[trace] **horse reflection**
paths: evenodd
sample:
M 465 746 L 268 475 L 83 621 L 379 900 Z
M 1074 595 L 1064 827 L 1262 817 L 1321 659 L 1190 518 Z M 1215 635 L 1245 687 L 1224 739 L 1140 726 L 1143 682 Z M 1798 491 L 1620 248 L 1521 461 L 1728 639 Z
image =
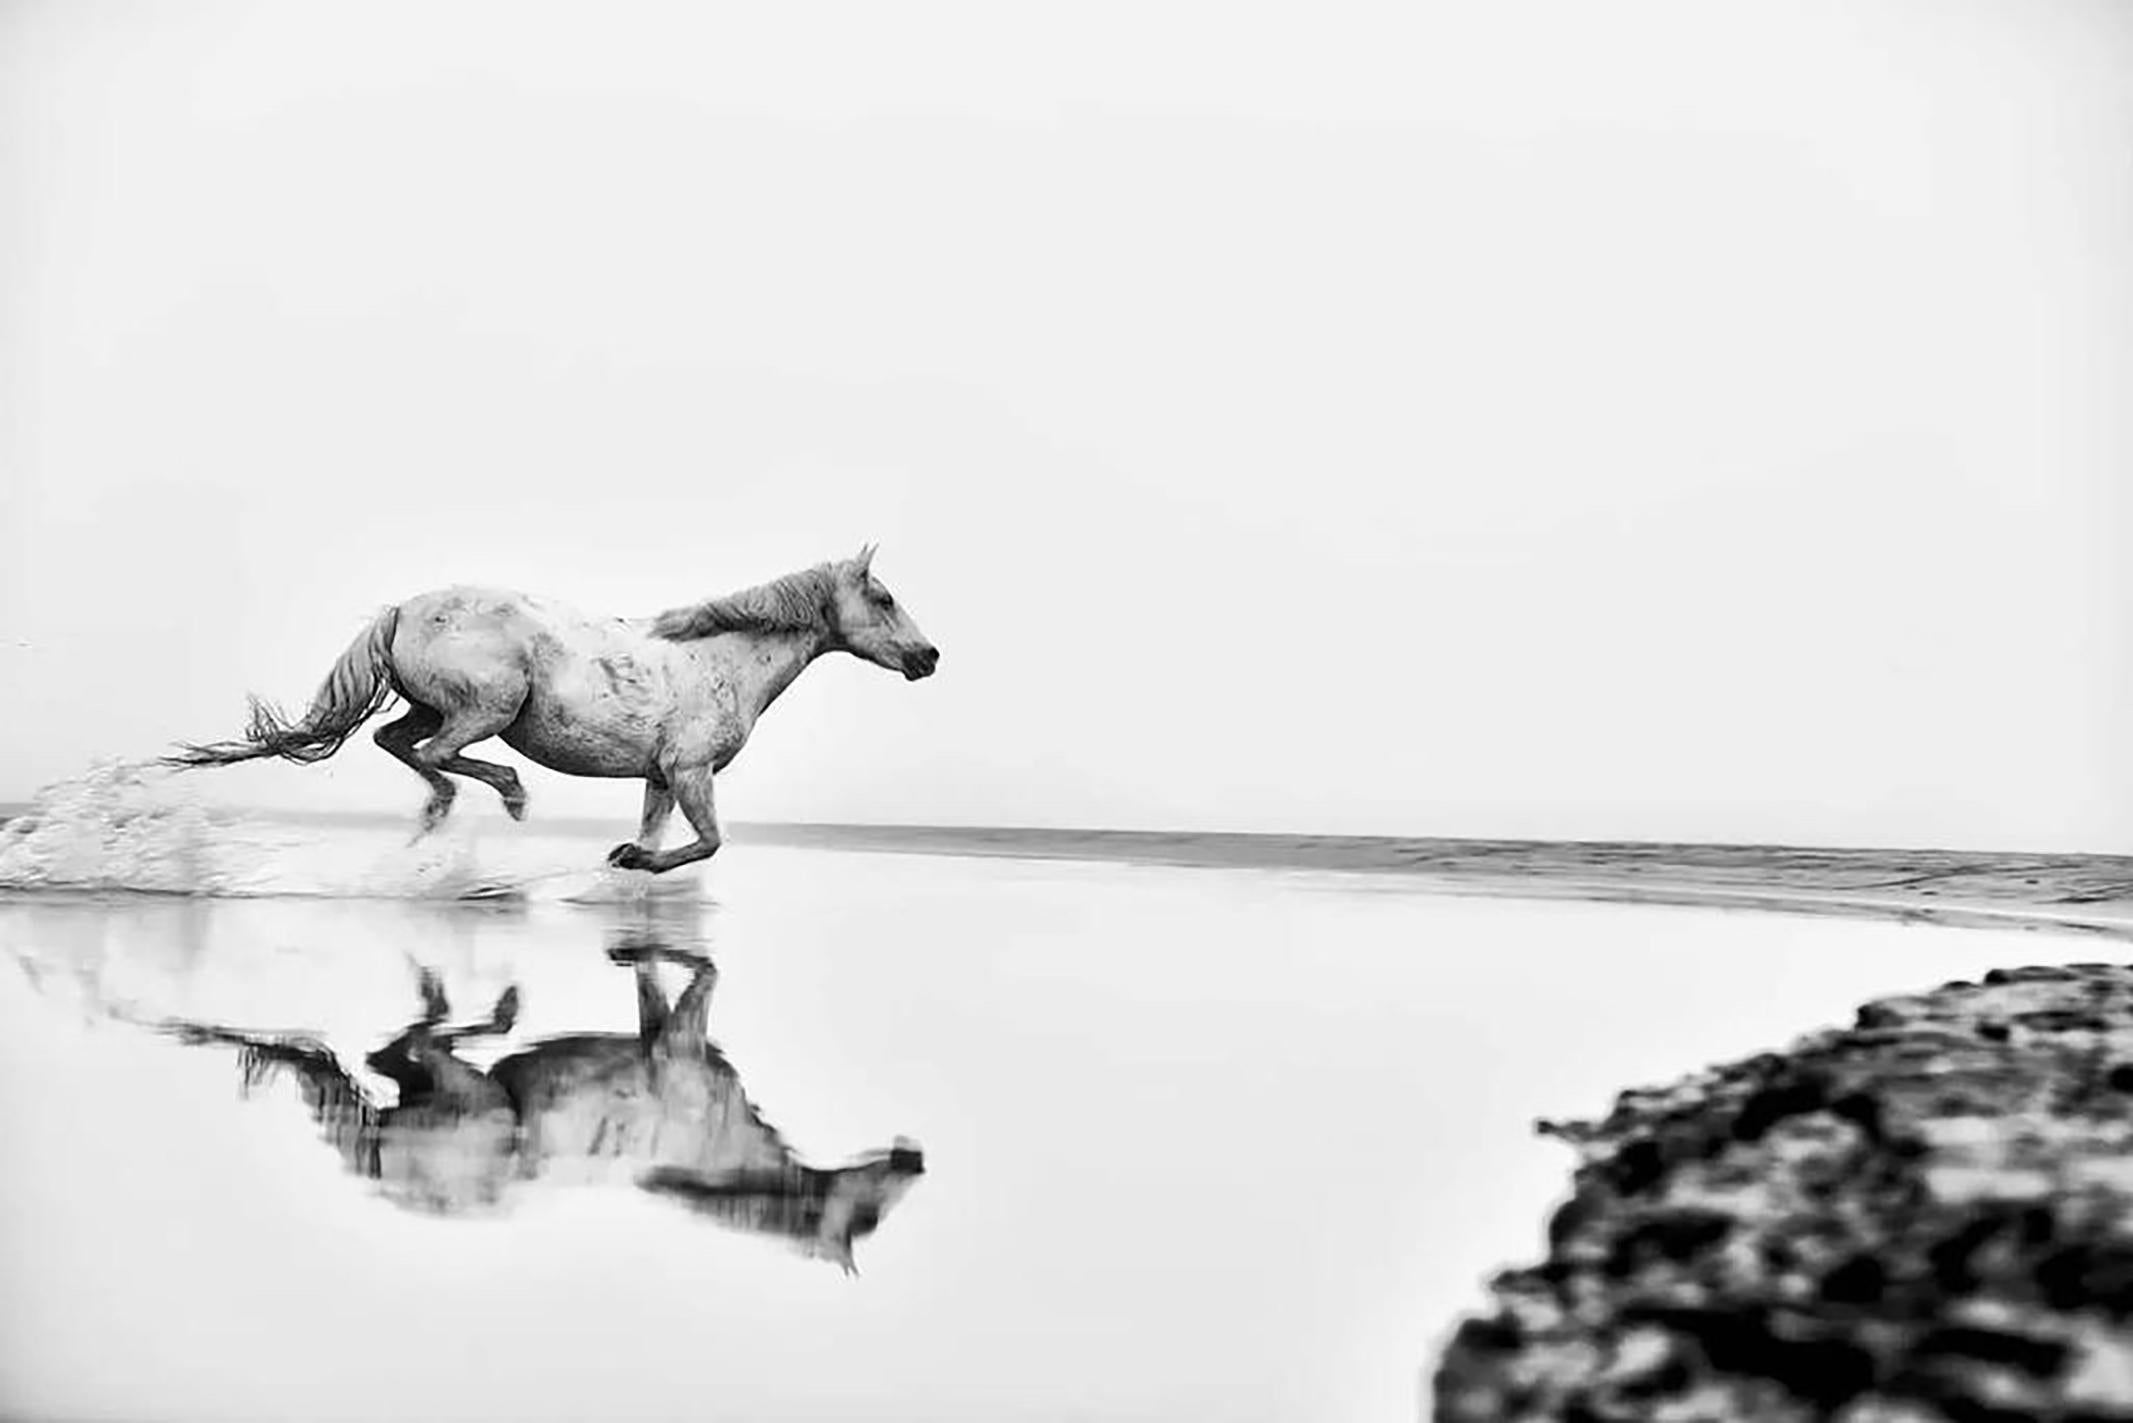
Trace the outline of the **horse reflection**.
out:
M 305 1037 L 252 1034 L 209 1025 L 169 1020 L 163 1028 L 185 1042 L 236 1045 L 247 1091 L 282 1074 L 293 1076 L 312 1114 L 351 1171 L 377 1182 L 384 1195 L 403 1207 L 446 1215 L 501 1209 L 519 1186 L 532 1182 L 631 1184 L 729 1227 L 772 1235 L 854 1273 L 853 1242 L 871 1233 L 923 1170 L 922 1153 L 906 1140 L 840 1168 L 807 1167 L 746 1098 L 734 1069 L 706 1036 L 706 1016 L 717 973 L 709 959 L 658 945 L 626 941 L 609 955 L 635 972 L 639 1018 L 637 1034 L 582 1034 L 551 1038 L 505 1057 L 486 1072 L 456 1055 L 460 1042 L 509 1033 L 517 1018 L 518 991 L 507 988 L 485 1019 L 453 1027 L 441 981 L 426 969 L 420 974 L 421 1017 L 366 1061 L 400 1089 L 397 1105 L 378 1107 L 323 1044 Z M 686 964 L 689 980 L 670 1002 L 655 974 L 660 959 Z

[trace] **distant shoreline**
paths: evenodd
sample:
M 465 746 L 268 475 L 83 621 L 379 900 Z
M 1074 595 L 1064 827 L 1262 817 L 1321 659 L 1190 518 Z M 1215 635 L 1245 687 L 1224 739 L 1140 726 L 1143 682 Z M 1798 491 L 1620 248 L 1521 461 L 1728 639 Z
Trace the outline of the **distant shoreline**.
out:
M 1438 893 L 1737 908 L 1992 927 L 2050 927 L 2133 939 L 2133 856 L 1631 842 L 1593 842 L 980 827 L 881 826 L 786 823 L 738 827 L 735 841 L 851 851 L 1109 862 L 1196 868 L 1348 873 L 1386 876 Z
M 1626 842 L 1596 842 L 1005 827 L 742 822 L 727 827 L 732 842 L 819 850 L 1129 864 L 1189 868 L 1379 875 L 1437 893 L 1742 908 L 1993 927 L 2046 927 L 2133 938 L 2133 856 Z M 378 826 L 403 824 L 406 816 L 367 812 L 232 810 L 287 822 Z M 527 828 L 568 833 L 613 832 L 611 819 L 554 818 Z M 0 804 L 0 824 L 29 807 Z

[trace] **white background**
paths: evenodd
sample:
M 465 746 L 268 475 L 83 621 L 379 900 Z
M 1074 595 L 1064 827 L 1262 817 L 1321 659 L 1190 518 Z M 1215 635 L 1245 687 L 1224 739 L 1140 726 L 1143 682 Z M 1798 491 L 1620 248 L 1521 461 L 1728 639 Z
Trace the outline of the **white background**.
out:
M 728 816 L 2133 849 L 2128 600 L 2121 564 L 2133 404 L 2133 9 L 2079 2 L 1135 4 L 6 5 L 0 38 L 0 800 L 107 756 L 235 732 L 247 689 L 299 702 L 376 606 L 449 581 L 502 581 L 610 613 L 646 613 L 882 541 L 878 568 L 945 651 L 941 677 L 915 687 L 849 661 L 813 671 L 767 719 L 723 797 Z M 420 784 L 362 740 L 327 768 L 221 772 L 214 792 L 236 800 L 412 809 Z M 534 775 L 535 812 L 634 815 L 635 788 Z

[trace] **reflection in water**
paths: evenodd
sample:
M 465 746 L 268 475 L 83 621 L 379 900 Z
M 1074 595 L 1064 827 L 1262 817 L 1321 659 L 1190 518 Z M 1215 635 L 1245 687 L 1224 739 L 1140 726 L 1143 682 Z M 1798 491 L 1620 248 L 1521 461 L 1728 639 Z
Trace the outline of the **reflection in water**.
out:
M 84 1023 L 128 1018 L 123 991 L 115 992 L 110 981 L 114 958 L 109 918 L 91 901 L 36 897 L 6 901 L 10 931 L 0 941 L 36 993 L 55 1000 L 71 999 Z M 130 914 L 147 931 L 133 936 L 128 959 L 169 981 L 183 980 L 207 958 L 211 905 L 204 899 L 168 895 L 129 905 Z
M 379 1107 L 323 1043 L 306 1036 L 257 1033 L 168 1018 L 157 1025 L 182 1042 L 237 1046 L 246 1092 L 277 1076 L 293 1076 L 307 1105 L 350 1171 L 377 1182 L 387 1198 L 406 1208 L 453 1215 L 499 1210 L 521 1184 L 537 1181 L 635 1186 L 728 1227 L 784 1238 L 806 1253 L 854 1271 L 853 1242 L 871 1233 L 923 1170 L 922 1152 L 907 1139 L 834 1170 L 806 1166 L 746 1098 L 735 1069 L 707 1038 L 706 1017 L 718 973 L 710 959 L 643 929 L 617 937 L 608 956 L 634 975 L 639 1022 L 636 1034 L 577 1034 L 548 1038 L 481 1069 L 457 1055 L 459 1043 L 509 1034 L 519 1010 L 517 987 L 506 988 L 485 1018 L 453 1026 L 441 980 L 427 968 L 419 971 L 420 1016 L 367 1060 L 369 1067 L 398 1086 L 397 1103 Z M 685 967 L 687 984 L 670 1000 L 655 972 L 660 961 Z

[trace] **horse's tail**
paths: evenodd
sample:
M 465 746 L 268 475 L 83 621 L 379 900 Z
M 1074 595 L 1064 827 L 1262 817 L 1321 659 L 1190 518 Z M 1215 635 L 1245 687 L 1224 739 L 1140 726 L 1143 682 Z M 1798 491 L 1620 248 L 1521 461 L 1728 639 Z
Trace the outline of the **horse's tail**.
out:
M 184 744 L 176 754 L 163 758 L 166 764 L 187 767 L 218 766 L 274 756 L 306 765 L 334 755 L 356 729 L 385 706 L 394 695 L 390 651 L 399 616 L 397 605 L 380 613 L 334 665 L 301 718 L 293 722 L 271 704 L 255 696 L 250 699 L 250 720 L 243 739 L 202 745 Z

